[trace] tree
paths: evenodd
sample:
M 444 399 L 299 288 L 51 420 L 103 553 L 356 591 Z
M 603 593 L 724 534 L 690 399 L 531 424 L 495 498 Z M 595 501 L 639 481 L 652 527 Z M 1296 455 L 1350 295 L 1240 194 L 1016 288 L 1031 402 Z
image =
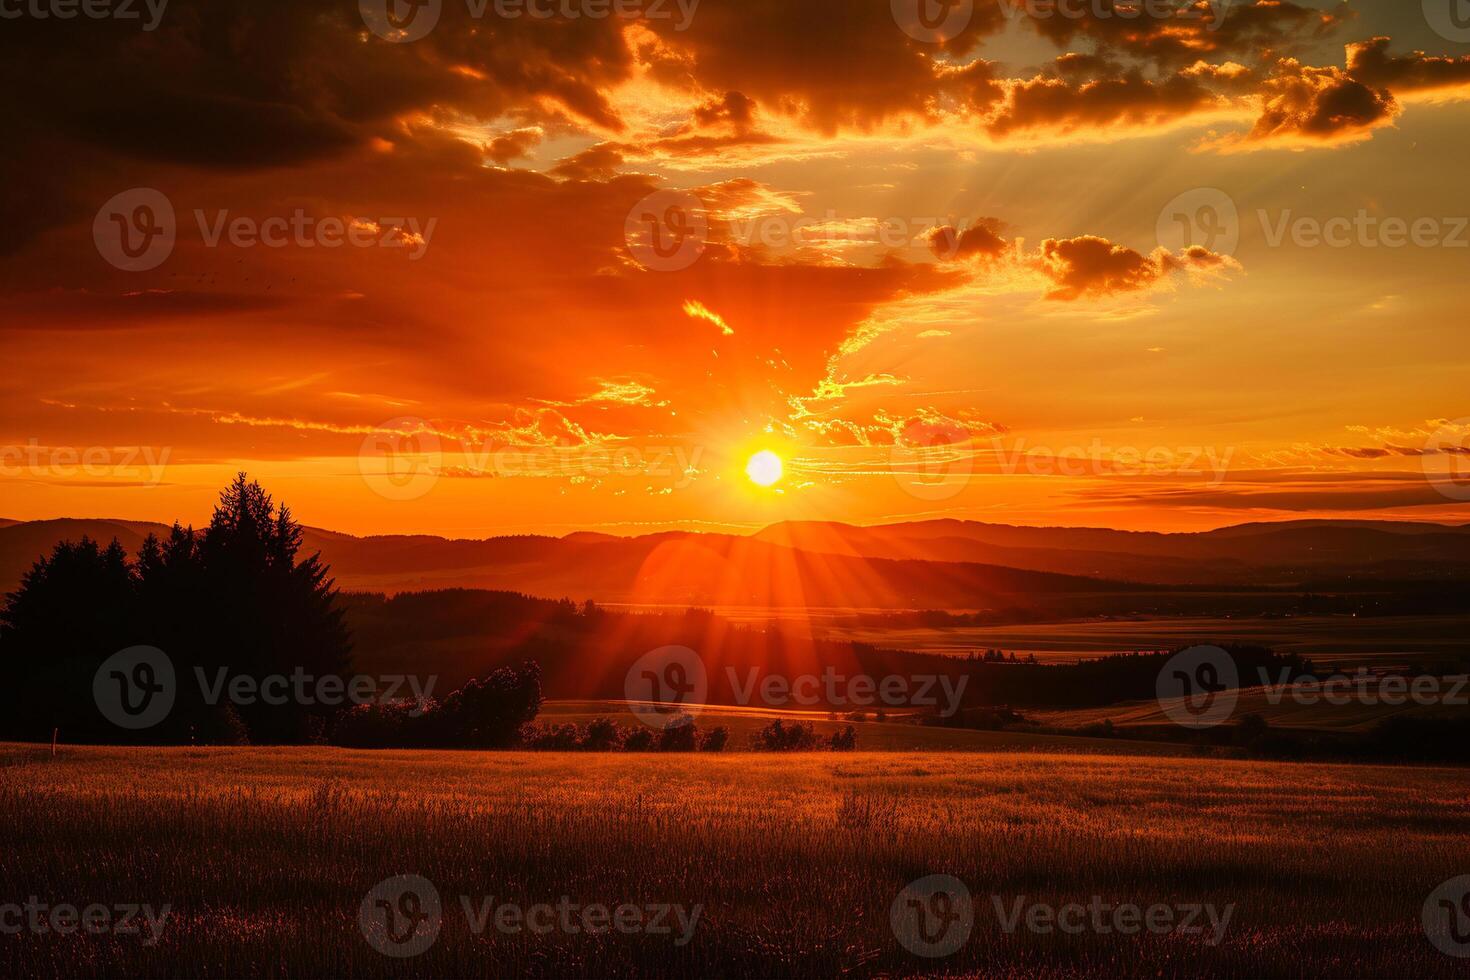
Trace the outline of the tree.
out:
M 11 681 L 0 690 L 0 729 L 13 738 L 46 740 L 55 726 L 71 741 L 236 741 L 242 721 L 252 741 L 297 742 L 318 737 L 333 706 L 303 703 L 230 705 L 224 695 L 231 676 L 303 675 L 314 680 L 347 672 L 352 647 L 328 570 L 317 554 L 298 561 L 303 532 L 286 507 L 275 508 L 269 495 L 242 473 L 222 494 L 209 526 L 200 533 L 174 525 L 166 539 L 149 536 L 132 563 L 117 541 L 103 549 L 88 539 L 57 544 L 51 555 L 38 560 L 0 610 L 0 655 Z M 143 645 L 159 648 L 172 664 L 176 689 L 175 704 L 164 721 L 148 729 L 121 730 L 103 717 L 93 697 L 93 680 L 103 661 L 122 650 Z M 203 694 L 200 681 L 210 688 L 223 684 L 213 705 Z
M 138 643 L 135 600 L 138 582 L 122 548 L 115 540 L 104 549 L 85 536 L 78 543 L 63 541 L 25 573 L 17 591 L 8 595 L 0 617 L 0 648 L 6 668 L 7 683 L 0 687 L 0 728 L 8 737 L 25 740 L 49 740 L 53 728 L 60 728 L 69 738 L 97 742 L 113 741 L 123 734 L 97 712 L 92 693 L 93 677 L 103 661 L 123 648 Z
M 534 721 L 543 702 L 540 666 L 531 660 L 517 668 L 507 667 L 498 668 L 483 678 L 472 680 L 449 696 L 428 716 L 435 744 L 472 748 L 506 748 L 518 743 L 522 726 Z
M 336 602 L 337 592 L 318 553 L 297 561 L 303 533 L 285 505 L 277 508 L 262 487 L 242 473 L 224 490 L 210 522 L 197 543 L 200 596 L 208 621 L 192 628 L 187 660 L 204 668 L 213 681 L 222 669 L 230 676 L 305 675 L 315 679 L 343 675 L 350 669 L 351 640 Z M 239 709 L 254 741 L 295 742 L 320 739 L 332 707 L 293 703 L 277 706 L 258 702 Z

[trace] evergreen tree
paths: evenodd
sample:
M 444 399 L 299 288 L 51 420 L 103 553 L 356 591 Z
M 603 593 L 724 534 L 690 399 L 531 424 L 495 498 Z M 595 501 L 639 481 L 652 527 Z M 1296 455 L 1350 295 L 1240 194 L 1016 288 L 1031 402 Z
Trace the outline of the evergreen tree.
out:
M 245 730 L 254 742 L 298 742 L 322 738 L 335 705 L 302 703 L 292 683 L 287 704 L 229 704 L 229 678 L 245 675 L 258 683 L 273 675 L 310 677 L 308 691 L 315 699 L 317 679 L 345 674 L 350 666 L 351 641 L 329 572 L 317 553 L 298 561 L 303 531 L 284 506 L 277 508 L 259 484 L 241 474 L 223 492 L 208 527 L 200 532 L 174 525 L 166 539 L 148 536 L 133 563 L 116 540 L 104 549 L 89 539 L 57 544 L 51 555 L 38 560 L 0 610 L 0 654 L 12 682 L 0 689 L 0 732 L 11 738 L 46 741 L 55 727 L 71 742 L 239 741 Z M 99 713 L 92 682 L 103 661 L 122 650 L 143 645 L 158 647 L 172 663 L 176 701 L 166 720 L 139 732 L 119 729 Z M 202 690 L 218 690 L 216 702 L 210 705 Z

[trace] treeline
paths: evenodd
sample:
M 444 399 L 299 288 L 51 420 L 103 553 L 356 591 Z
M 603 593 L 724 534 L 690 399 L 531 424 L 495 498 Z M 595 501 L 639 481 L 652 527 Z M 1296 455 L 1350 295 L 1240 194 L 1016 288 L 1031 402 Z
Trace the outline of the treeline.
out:
M 1270 618 L 1320 616 L 1347 616 L 1370 617 L 1452 615 L 1470 613 L 1470 591 L 1464 587 L 1465 573 L 1462 569 L 1433 578 L 1419 579 L 1316 582 L 1290 587 L 1149 586 L 1140 591 L 1028 596 L 1025 606 L 1012 603 L 966 613 L 943 610 L 877 611 L 837 616 L 833 622 L 850 627 L 889 628 L 945 628 L 998 626 L 1054 622 L 1067 619 L 1189 616 L 1193 617 Z
M 88 539 L 61 542 L 35 563 L 0 607 L 0 658 L 7 680 L 0 688 L 0 738 L 41 742 L 57 736 L 66 743 L 241 744 L 319 743 L 374 735 L 380 743 L 492 748 L 518 745 L 542 704 L 540 670 L 534 663 L 481 664 L 448 695 L 435 699 L 426 688 L 388 699 L 373 677 L 353 673 L 352 641 L 338 593 L 318 555 L 299 555 L 303 532 L 284 505 L 277 507 L 261 486 L 241 474 L 222 493 L 208 526 L 198 531 L 175 524 L 164 539 L 150 535 L 132 557 L 116 541 L 104 546 Z M 348 711 L 350 689 L 372 704 L 360 712 Z
M 317 556 L 298 557 L 303 532 L 288 511 L 242 474 L 222 494 L 208 526 L 198 531 L 175 524 L 166 539 L 150 535 L 133 557 L 115 541 L 105 547 L 87 539 L 61 543 L 34 564 L 0 610 L 0 659 L 7 681 L 0 688 L 0 737 L 29 740 L 48 739 L 55 728 L 69 741 L 292 742 L 319 740 L 326 734 L 330 709 L 321 704 L 240 702 L 210 695 L 199 679 L 244 674 L 256 677 L 301 671 L 316 677 L 342 677 L 350 667 L 351 643 L 328 571 Z M 116 653 L 142 645 L 165 651 L 175 681 L 172 707 L 162 721 L 138 732 L 122 728 L 99 712 L 96 684 L 109 685 L 114 678 L 98 677 L 100 666 Z M 158 663 L 136 676 L 146 685 L 163 686 Z M 149 689 L 131 693 L 124 686 L 119 698 L 151 696 Z M 127 675 L 115 679 L 121 687 L 130 681 Z
M 775 626 L 764 629 L 735 625 L 705 610 L 653 613 L 612 611 L 592 604 L 532 598 L 511 593 L 470 590 L 447 590 L 396 595 L 349 594 L 343 597 L 360 664 L 378 669 L 437 674 L 448 685 L 460 684 L 488 666 L 533 660 L 541 664 L 546 695 L 553 699 L 622 700 L 627 669 L 646 652 L 668 645 L 685 646 L 699 653 L 708 674 L 708 701 L 719 704 L 751 703 L 750 694 L 770 675 L 788 679 L 831 671 L 841 677 L 946 677 L 954 684 L 965 677 L 962 706 L 1090 707 L 1155 697 L 1158 673 L 1169 652 L 1120 654 L 1074 664 L 1052 665 L 993 657 L 979 660 L 887 649 L 839 641 L 815 640 L 800 630 Z M 1294 655 L 1278 655 L 1262 647 L 1228 646 L 1245 684 L 1255 683 L 1262 668 L 1275 680 L 1284 670 L 1289 678 L 1310 671 L 1312 664 Z M 906 705 L 823 702 L 786 706 L 817 709 L 900 708 Z

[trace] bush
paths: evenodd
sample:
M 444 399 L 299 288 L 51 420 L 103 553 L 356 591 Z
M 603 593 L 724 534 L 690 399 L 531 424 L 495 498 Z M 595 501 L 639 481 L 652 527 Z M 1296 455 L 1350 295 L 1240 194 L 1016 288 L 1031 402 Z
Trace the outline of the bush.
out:
M 682 720 L 676 719 L 659 733 L 657 744 L 658 750 L 664 752 L 691 752 L 697 749 L 697 730 L 692 720 L 686 715 Z
M 575 724 L 562 724 L 564 725 L 542 727 L 526 726 L 522 734 L 522 743 L 528 749 L 548 751 L 572 751 L 578 749 L 584 735 Z
M 705 733 L 700 743 L 700 751 L 709 752 L 722 752 L 728 742 L 729 734 L 728 728 L 724 726 L 718 726 Z
M 856 747 L 857 735 L 853 726 L 849 725 L 843 730 L 835 732 L 830 736 L 829 748 L 834 751 L 853 751 Z
M 653 732 L 646 728 L 639 728 L 630 732 L 623 742 L 624 751 L 635 752 L 651 751 L 654 745 L 654 737 Z
M 519 743 L 521 728 L 535 719 L 542 703 L 539 665 L 528 660 L 517 668 L 503 666 L 480 680 L 473 680 L 449 696 L 434 710 L 425 715 L 436 744 L 455 747 L 476 748 L 507 748 Z
M 416 747 L 423 744 L 426 734 L 421 715 L 411 714 L 418 705 L 410 702 L 375 703 L 358 704 L 339 715 L 331 739 L 334 745 L 352 748 Z
M 610 751 L 619 748 L 623 738 L 623 732 L 615 723 L 605 718 L 598 718 L 587 725 L 581 739 L 580 748 L 585 751 Z
M 500 668 L 483 679 L 473 680 L 441 702 L 400 701 L 359 705 L 339 716 L 331 740 L 336 745 L 361 748 L 507 748 L 542 738 L 565 739 L 569 733 L 559 728 L 554 736 L 530 727 L 542 704 L 539 665 L 529 661 L 517 668 Z M 573 749 L 580 734 L 575 726 L 562 726 L 571 731 Z
M 813 724 L 807 723 L 794 723 L 787 726 L 781 719 L 777 719 L 770 725 L 760 730 L 753 738 L 754 747 L 758 750 L 775 752 L 810 751 L 816 748 L 818 741 Z

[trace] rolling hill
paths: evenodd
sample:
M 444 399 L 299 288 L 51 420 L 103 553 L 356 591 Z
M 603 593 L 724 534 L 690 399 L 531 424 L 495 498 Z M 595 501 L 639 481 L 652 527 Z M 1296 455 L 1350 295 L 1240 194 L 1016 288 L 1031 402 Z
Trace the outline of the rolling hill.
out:
M 1280 589 L 1404 590 L 1429 585 L 1441 589 L 1470 577 L 1470 528 L 1385 522 L 1299 522 L 1243 525 L 1202 533 L 1168 534 L 1091 529 L 1035 528 L 946 520 L 868 527 L 816 522 L 777 524 L 750 536 L 672 532 L 625 538 L 586 532 L 561 537 L 513 536 L 474 540 L 418 535 L 360 537 L 308 527 L 305 550 L 320 551 L 344 589 L 389 593 L 451 587 L 513 590 L 535 595 L 617 602 L 735 606 L 795 606 L 888 609 L 939 608 L 967 610 L 1017 609 L 1052 598 L 1182 591 Z M 63 539 L 117 540 L 132 554 L 148 533 L 166 533 L 165 525 L 121 520 L 0 521 L 0 589 L 11 590 L 33 561 Z

